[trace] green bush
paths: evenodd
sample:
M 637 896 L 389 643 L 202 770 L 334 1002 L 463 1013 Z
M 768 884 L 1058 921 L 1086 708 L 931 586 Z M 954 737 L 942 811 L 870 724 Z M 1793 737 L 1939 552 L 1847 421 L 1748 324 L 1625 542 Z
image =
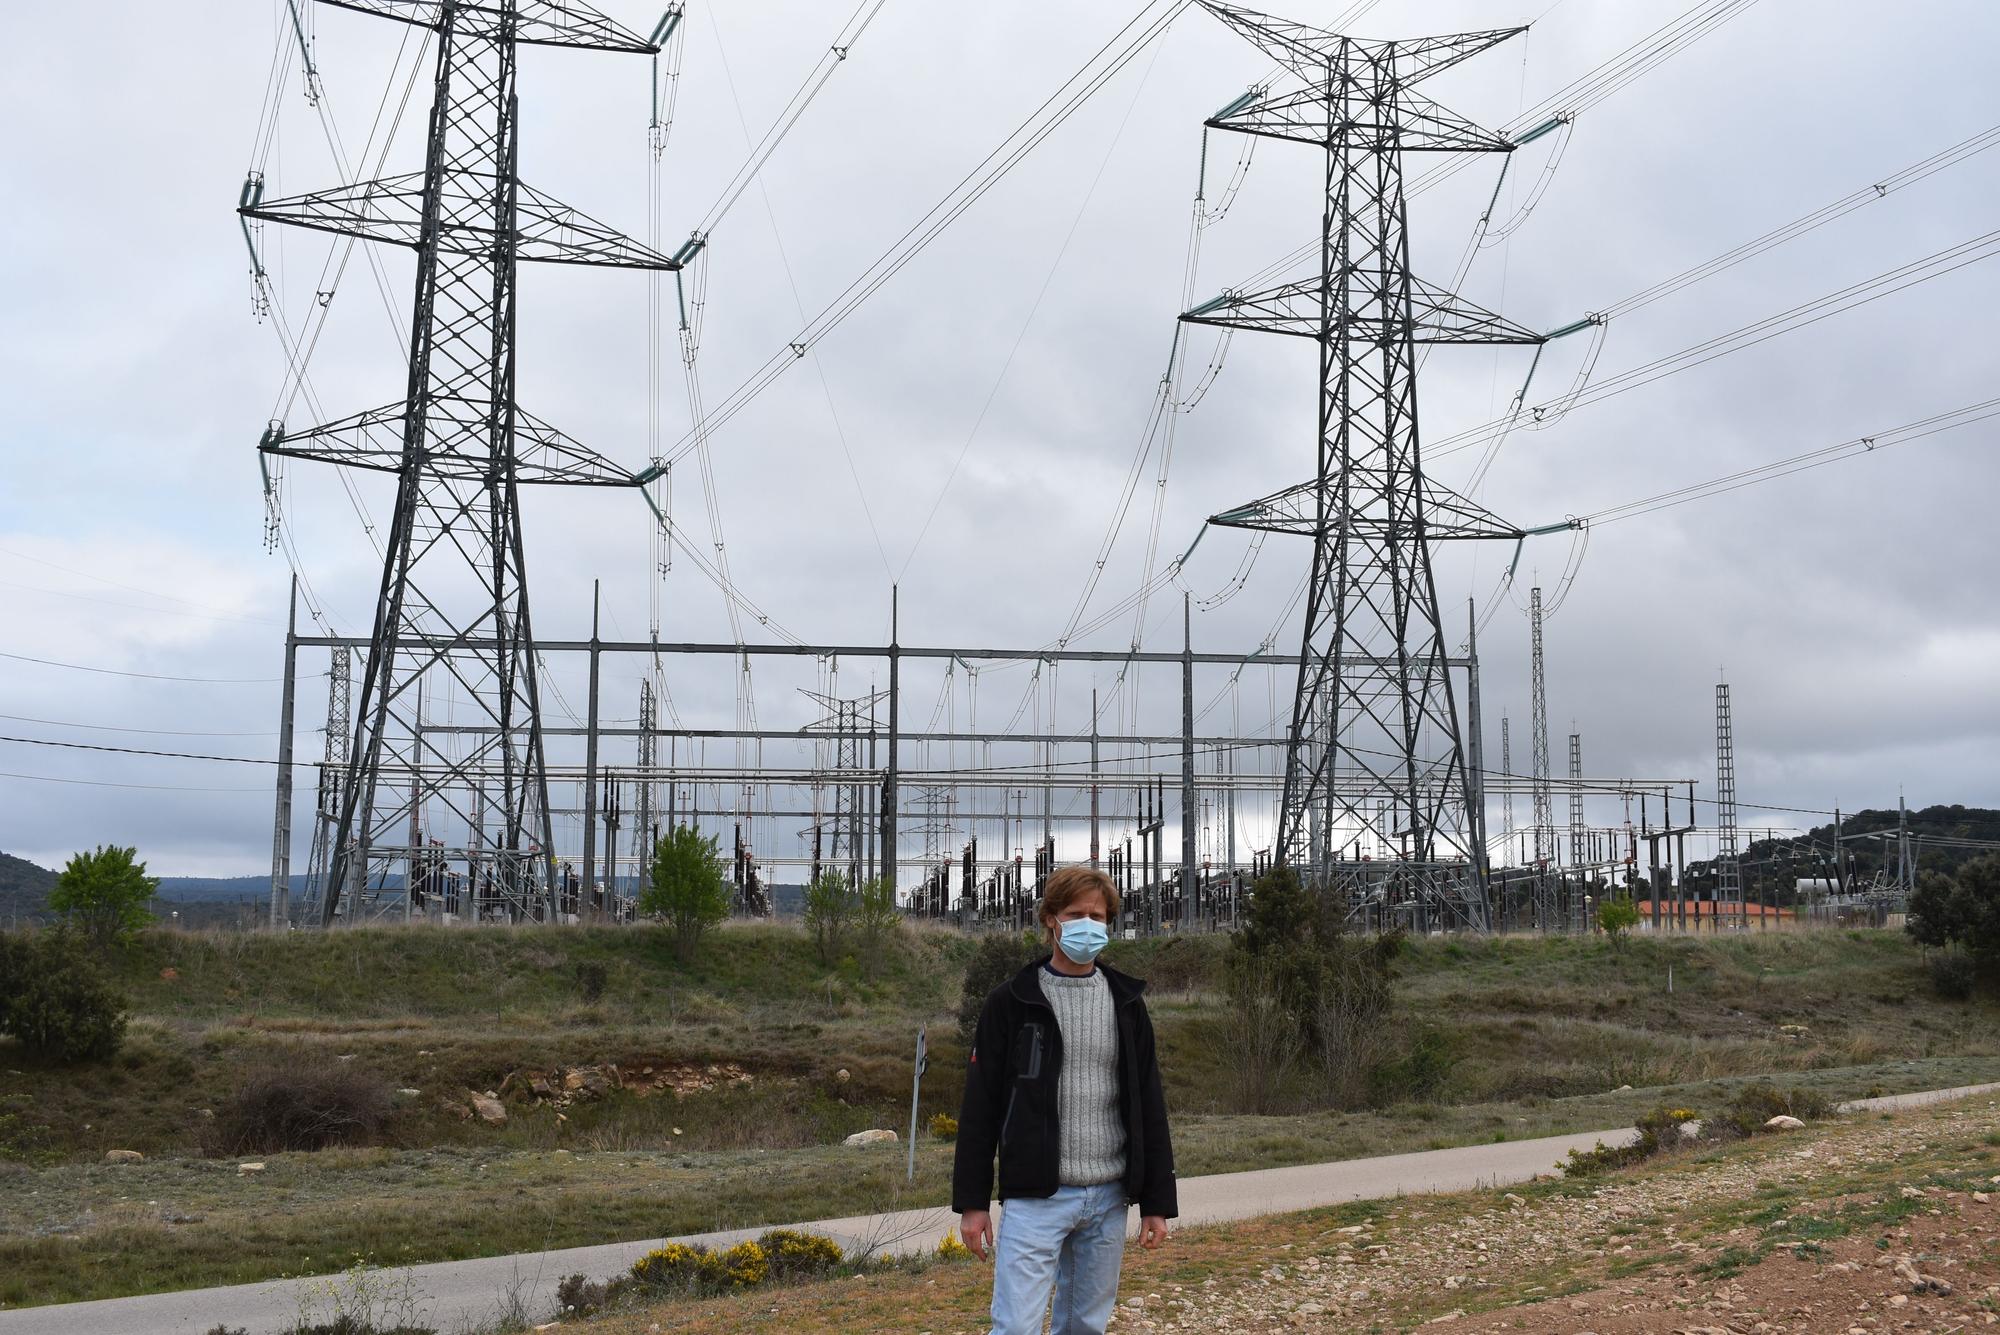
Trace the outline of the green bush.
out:
M 756 1244 L 766 1256 L 771 1280 L 802 1280 L 825 1276 L 837 1268 L 845 1258 L 842 1248 L 829 1238 L 793 1230 L 778 1229 L 768 1231 L 757 1239 Z
M 1442 1094 L 1455 1060 L 1448 1037 L 1441 1030 L 1421 1024 L 1411 1034 L 1409 1045 L 1405 1051 L 1377 1065 L 1370 1073 L 1371 1094 L 1377 1105 L 1404 1102 L 1433 1103 Z
M 839 958 L 851 923 L 858 907 L 858 895 L 842 872 L 830 869 L 822 871 L 807 884 L 804 895 L 802 923 L 822 964 L 832 964 Z
M 1635 1121 L 1636 1138 L 1630 1145 L 1608 1146 L 1600 1142 L 1589 1151 L 1571 1150 L 1561 1169 L 1566 1177 L 1583 1177 L 1645 1161 L 1679 1147 L 1684 1143 L 1683 1124 L 1696 1120 L 1696 1111 L 1683 1107 L 1670 1107 L 1661 1105 Z
M 972 1041 L 981 1010 L 988 995 L 1042 953 L 1044 947 L 1038 938 L 1028 933 L 996 932 L 982 936 L 966 969 L 958 1015 L 958 1026 L 961 1037 L 968 1043 Z
M 1933 991 L 1942 999 L 1953 1001 L 1968 1001 L 1973 996 L 1978 978 L 1978 969 L 1975 961 L 1966 954 L 1954 950 L 1932 956 L 1928 964 Z
M 1348 932 L 1341 907 L 1331 895 L 1309 893 L 1293 870 L 1281 867 L 1253 884 L 1242 926 L 1233 938 L 1228 965 L 1226 1043 L 1232 1066 L 1238 1111 L 1271 1113 L 1299 1100 L 1286 1090 L 1298 1087 L 1298 1073 L 1311 1073 L 1311 1089 L 1303 1100 L 1314 1106 L 1352 1107 L 1372 1094 L 1391 1000 L 1394 962 L 1406 946 L 1400 933 L 1364 936 Z M 1405 1097 L 1433 1098 L 1449 1068 L 1449 1053 L 1434 1033 L 1387 1074 Z
M 758 1286 L 772 1274 L 770 1256 L 757 1241 L 745 1241 L 718 1253 L 700 1245 L 670 1243 L 643 1256 L 632 1268 L 632 1276 L 647 1287 L 672 1289 L 693 1295 L 703 1295 Z
M 393 1107 L 389 1090 L 381 1081 L 344 1063 L 273 1066 L 252 1074 L 237 1091 L 219 1103 L 205 1133 L 206 1149 L 217 1155 L 319 1150 L 337 1145 L 370 1144 L 381 1139 L 391 1120 Z
M 601 1000 L 608 981 L 607 969 L 603 963 L 596 961 L 582 961 L 575 966 L 575 975 L 579 994 L 586 1005 L 594 1005 Z
M 1716 1135 L 1755 1135 L 1773 1116 L 1788 1115 L 1807 1121 L 1821 1120 L 1834 1114 L 1835 1106 L 1827 1096 L 1816 1090 L 1798 1087 L 1782 1089 L 1768 1082 L 1755 1082 L 1736 1091 L 1728 1110 L 1708 1128 Z
M 0 936 L 0 1031 L 14 1037 L 33 1058 L 59 1065 L 104 1059 L 114 1054 L 122 1043 L 127 1019 L 122 998 L 111 990 L 79 939 L 64 930 L 23 935 Z

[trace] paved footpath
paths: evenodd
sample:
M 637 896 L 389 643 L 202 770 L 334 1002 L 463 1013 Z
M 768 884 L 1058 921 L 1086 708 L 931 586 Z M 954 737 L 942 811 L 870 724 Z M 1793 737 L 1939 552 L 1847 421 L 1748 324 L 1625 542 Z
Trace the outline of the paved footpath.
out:
M 1570 1150 L 1627 1140 L 1635 1133 L 1623 1129 L 1183 1179 L 1179 1182 L 1180 1226 L 1211 1223 L 1399 1195 L 1451 1192 L 1525 1182 L 1561 1161 Z M 255 1335 L 271 1335 L 296 1324 L 304 1304 L 327 1290 L 329 1277 L 276 1281 L 0 1312 L 0 1335 L 201 1335 L 219 1324 Z M 654 1239 L 416 1266 L 389 1274 L 388 1286 L 401 1287 L 406 1274 L 416 1311 L 393 1314 L 449 1331 L 495 1320 L 503 1298 L 513 1297 L 537 1320 L 554 1311 L 554 1288 L 561 1278 L 577 1271 L 598 1279 L 622 1272 L 644 1253 L 669 1239 Z M 789 1224 L 831 1237 L 848 1250 L 907 1253 L 932 1249 L 957 1220 L 946 1207 Z M 1841 1111 L 1893 1110 L 1999 1090 L 2000 1082 L 1850 1102 Z M 671 1240 L 726 1246 L 762 1233 L 769 1226 L 685 1236 Z M 317 1311 L 329 1311 L 322 1296 Z

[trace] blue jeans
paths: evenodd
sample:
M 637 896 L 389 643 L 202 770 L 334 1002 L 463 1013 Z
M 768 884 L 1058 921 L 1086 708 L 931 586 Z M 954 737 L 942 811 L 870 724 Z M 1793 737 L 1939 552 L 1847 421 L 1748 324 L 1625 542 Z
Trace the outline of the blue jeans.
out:
M 1103 1335 L 1116 1300 L 1128 1209 L 1122 1182 L 1090 1186 L 1062 1186 L 1048 1199 L 1016 1198 L 1002 1202 L 996 1250 L 992 1307 L 993 1335 L 1039 1335 L 1053 1290 L 1052 1335 Z

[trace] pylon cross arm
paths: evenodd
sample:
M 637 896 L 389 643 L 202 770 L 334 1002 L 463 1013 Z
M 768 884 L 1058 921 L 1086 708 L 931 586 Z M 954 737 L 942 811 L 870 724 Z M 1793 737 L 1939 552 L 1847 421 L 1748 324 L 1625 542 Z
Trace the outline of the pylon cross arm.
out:
M 456 6 L 456 31 L 470 36 L 499 37 L 507 9 L 514 11 L 513 40 L 522 43 L 657 55 L 659 48 L 588 5 L 572 0 L 519 0 L 511 6 L 462 0 Z M 442 27 L 445 6 L 438 0 L 320 0 L 330 5 L 434 29 Z
M 452 448 L 434 448 L 413 459 L 406 454 L 404 436 L 408 414 L 405 404 L 395 403 L 357 413 L 294 433 L 268 432 L 259 448 L 264 453 L 385 472 L 398 472 L 413 465 L 424 477 L 447 481 L 484 482 L 493 476 L 497 462 L 490 454 L 475 454 Z M 579 443 L 552 426 L 515 407 L 511 472 L 516 483 L 597 486 L 640 486 L 642 479 Z
M 412 173 L 257 203 L 239 210 L 243 216 L 415 248 L 424 240 L 424 173 Z M 678 270 L 682 265 L 522 182 L 516 199 L 513 245 L 518 260 L 664 271 Z M 499 238 L 487 212 L 476 208 L 441 209 L 437 249 L 445 254 L 484 255 L 492 252 Z M 467 182 L 454 180 L 448 188 L 464 204 Z M 474 177 L 482 189 L 492 182 Z

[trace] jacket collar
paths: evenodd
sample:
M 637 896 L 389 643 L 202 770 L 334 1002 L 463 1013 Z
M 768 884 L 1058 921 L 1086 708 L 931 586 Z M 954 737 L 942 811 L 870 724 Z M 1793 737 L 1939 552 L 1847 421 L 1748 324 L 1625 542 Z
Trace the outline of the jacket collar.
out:
M 1014 975 L 1009 985 L 1011 993 L 1021 1002 L 1047 1007 L 1048 1003 L 1039 983 L 1039 974 L 1042 968 L 1052 958 L 1050 953 L 1042 953 Z M 1135 999 L 1141 995 L 1147 986 L 1144 980 L 1134 977 L 1112 967 L 1100 958 L 1095 966 L 1104 976 L 1115 1004 L 1121 1004 Z

